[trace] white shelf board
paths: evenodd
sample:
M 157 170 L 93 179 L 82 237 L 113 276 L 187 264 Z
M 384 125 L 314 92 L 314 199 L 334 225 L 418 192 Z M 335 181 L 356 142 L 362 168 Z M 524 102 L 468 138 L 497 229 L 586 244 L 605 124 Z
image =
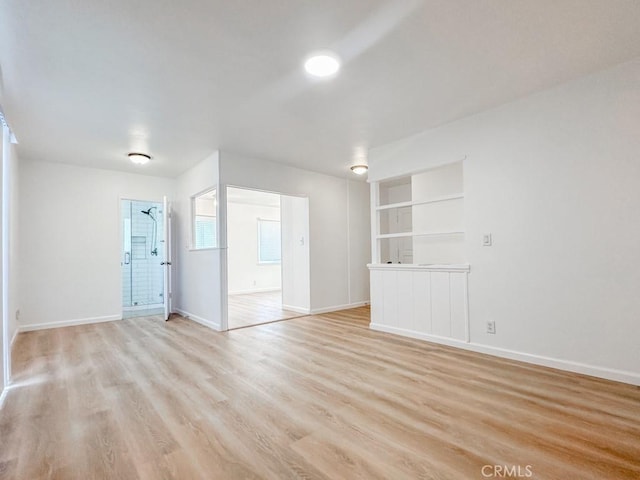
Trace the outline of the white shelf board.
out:
M 438 197 L 433 198 L 424 200 L 415 200 L 377 206 L 376 210 L 380 211 L 389 209 L 407 207 L 417 205 L 421 205 L 441 202 L 459 199 L 464 199 L 464 193 L 458 193 L 460 194 L 455 194 Z
M 464 264 L 368 264 L 367 266 L 369 270 L 404 271 L 410 270 L 417 271 L 437 271 L 460 272 L 470 272 L 470 265 L 466 263 Z
M 379 239 L 390 238 L 395 238 L 410 237 L 414 236 L 412 232 L 404 232 L 400 233 L 382 234 L 380 234 L 375 237 Z
M 398 203 L 382 205 L 375 208 L 379 211 L 389 209 L 398 208 L 409 207 L 414 205 L 414 201 L 407 201 L 403 202 L 398 202 Z
M 395 238 L 409 237 L 422 236 L 439 236 L 458 235 L 462 235 L 466 232 L 462 231 L 445 231 L 443 232 L 425 232 L 421 233 L 411 232 L 393 233 L 389 234 L 383 234 L 377 235 L 376 239 Z

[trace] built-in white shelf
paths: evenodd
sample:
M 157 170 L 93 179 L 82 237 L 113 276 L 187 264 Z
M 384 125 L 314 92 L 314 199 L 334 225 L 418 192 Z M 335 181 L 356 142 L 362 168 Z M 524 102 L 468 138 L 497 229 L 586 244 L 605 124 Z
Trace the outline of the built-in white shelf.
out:
M 465 261 L 464 190 L 462 162 L 453 163 L 391 179 L 373 183 L 371 193 L 372 259 L 374 263 L 385 263 L 389 260 L 395 264 L 446 263 L 455 263 Z
M 411 207 L 411 206 L 428 204 L 441 202 L 455 200 L 464 198 L 463 192 L 458 194 L 449 195 L 423 200 L 417 200 L 401 202 L 396 203 L 377 206 L 376 209 L 378 211 L 396 208 Z
M 383 234 L 377 235 L 376 239 L 377 238 L 379 239 L 390 238 L 395 238 L 410 237 L 414 236 L 412 232 L 402 232 L 400 233 Z
M 378 239 L 392 238 L 413 237 L 417 236 L 428 237 L 444 236 L 453 235 L 464 235 L 465 231 L 446 231 L 442 232 L 406 232 L 376 235 Z
M 403 177 L 373 182 L 371 192 L 372 259 L 369 265 L 371 296 L 371 329 L 451 344 L 459 344 L 470 341 L 468 298 L 468 278 L 471 267 L 466 263 L 463 165 L 461 161 L 418 172 L 410 173 Z

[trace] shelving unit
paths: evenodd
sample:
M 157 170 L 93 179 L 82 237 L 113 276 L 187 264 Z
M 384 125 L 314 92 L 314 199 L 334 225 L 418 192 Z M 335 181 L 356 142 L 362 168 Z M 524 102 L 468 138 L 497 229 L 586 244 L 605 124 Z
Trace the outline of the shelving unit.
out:
M 462 161 L 412 175 L 387 181 L 377 182 L 372 185 L 372 198 L 373 258 L 374 264 L 450 263 L 454 264 L 464 263 L 464 202 Z
M 470 268 L 466 261 L 465 249 L 463 163 L 459 162 L 398 178 L 372 183 L 372 264 L 368 265 L 371 283 L 371 328 L 378 330 L 451 344 L 469 341 L 468 301 L 468 275 Z
M 378 211 L 391 209 L 396 208 L 408 207 L 417 205 L 421 205 L 441 202 L 460 199 L 464 198 L 464 193 L 457 193 L 459 194 L 448 195 L 436 198 L 426 200 L 418 201 L 411 201 L 403 202 L 392 204 L 381 205 L 376 207 Z

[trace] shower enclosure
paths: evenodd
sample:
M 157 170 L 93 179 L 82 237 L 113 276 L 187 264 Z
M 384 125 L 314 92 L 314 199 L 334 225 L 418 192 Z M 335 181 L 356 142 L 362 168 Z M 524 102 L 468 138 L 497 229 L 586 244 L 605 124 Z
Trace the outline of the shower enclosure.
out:
M 164 228 L 163 207 L 161 203 L 131 200 L 121 200 L 122 242 L 122 255 L 121 259 L 122 275 L 123 317 L 159 314 L 164 311 L 164 272 L 163 261 L 165 257 L 163 232 Z

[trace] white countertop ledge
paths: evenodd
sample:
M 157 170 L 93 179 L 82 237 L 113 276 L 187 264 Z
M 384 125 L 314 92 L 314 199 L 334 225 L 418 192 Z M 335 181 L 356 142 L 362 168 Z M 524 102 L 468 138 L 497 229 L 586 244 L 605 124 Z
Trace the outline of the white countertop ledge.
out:
M 470 272 L 470 264 L 367 264 L 367 267 L 371 270 L 387 270 L 404 271 L 408 270 L 413 271 L 433 271 L 456 272 Z

